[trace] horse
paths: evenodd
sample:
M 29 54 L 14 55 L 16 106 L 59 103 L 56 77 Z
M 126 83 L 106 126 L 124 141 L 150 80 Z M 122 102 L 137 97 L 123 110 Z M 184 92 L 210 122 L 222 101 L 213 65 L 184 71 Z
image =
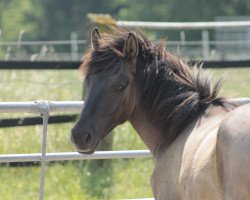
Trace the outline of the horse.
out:
M 77 151 L 84 154 L 92 154 L 102 139 L 113 129 L 126 121 L 130 122 L 152 154 L 155 161 L 154 171 L 151 178 L 151 187 L 156 200 L 246 200 L 250 198 L 250 104 L 237 104 L 229 99 L 217 96 L 224 80 L 212 81 L 209 73 L 203 71 L 200 62 L 192 65 L 180 58 L 176 57 L 167 51 L 163 41 L 150 41 L 142 32 L 134 32 L 122 27 L 112 27 L 112 33 L 100 34 L 97 28 L 92 31 L 91 38 L 91 46 L 85 55 L 80 69 L 84 78 L 86 93 L 83 109 L 78 120 L 71 131 L 71 139 Z

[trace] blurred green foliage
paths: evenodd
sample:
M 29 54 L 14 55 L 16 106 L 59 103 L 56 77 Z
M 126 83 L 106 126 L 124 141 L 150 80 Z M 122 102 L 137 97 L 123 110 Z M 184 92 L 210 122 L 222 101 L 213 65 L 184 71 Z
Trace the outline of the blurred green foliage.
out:
M 48 40 L 61 39 L 69 39 L 71 31 L 76 31 L 81 38 L 85 37 L 86 29 L 88 26 L 88 20 L 86 17 L 87 13 L 108 13 L 116 19 L 127 20 L 156 21 L 213 21 L 216 16 L 226 16 L 249 15 L 250 5 L 250 0 L 209 0 L 211 1 L 203 0 L 198 1 L 196 0 L 138 0 L 129 1 L 123 0 L 70 0 L 43 0 L 39 1 L 35 0 L 0 0 L 0 28 L 2 31 L 2 40 L 16 40 L 21 29 L 25 31 L 24 39 Z M 162 36 L 162 32 L 158 33 Z M 172 34 L 173 38 L 176 34 Z

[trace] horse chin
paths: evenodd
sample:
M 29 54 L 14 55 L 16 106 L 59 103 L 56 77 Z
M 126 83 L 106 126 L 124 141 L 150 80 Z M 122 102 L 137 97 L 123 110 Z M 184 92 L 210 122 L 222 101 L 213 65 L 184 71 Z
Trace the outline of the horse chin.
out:
M 85 150 L 87 151 L 83 150 L 77 150 L 77 152 L 81 154 L 85 154 L 89 155 L 94 153 L 95 151 L 95 149 L 91 150 Z
M 94 153 L 99 143 L 99 140 L 94 146 L 87 149 L 76 149 L 78 153 L 82 154 L 86 154 L 89 155 Z

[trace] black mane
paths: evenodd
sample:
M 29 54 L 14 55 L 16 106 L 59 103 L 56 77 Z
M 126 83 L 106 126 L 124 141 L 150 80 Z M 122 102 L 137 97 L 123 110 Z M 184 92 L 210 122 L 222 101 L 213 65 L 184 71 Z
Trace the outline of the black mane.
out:
M 160 122 L 160 126 L 169 132 L 174 139 L 187 125 L 206 112 L 204 111 L 211 105 L 223 105 L 226 100 L 222 98 L 218 98 L 217 96 L 222 84 L 222 79 L 218 80 L 212 88 L 211 83 L 211 75 L 203 72 L 201 68 L 201 64 L 197 64 L 193 66 L 190 66 L 185 62 L 175 57 L 166 51 L 162 52 L 157 51 L 148 55 L 150 58 L 145 59 L 144 77 L 141 86 L 142 95 L 141 98 L 143 99 L 142 104 L 143 108 L 147 111 L 152 121 Z
M 174 139 L 186 126 L 203 114 L 210 105 L 223 105 L 227 100 L 217 97 L 219 91 L 222 84 L 221 79 L 216 82 L 212 88 L 211 83 L 211 75 L 203 72 L 201 68 L 201 64 L 197 64 L 193 66 L 188 65 L 187 62 L 177 58 L 165 50 L 165 45 L 163 41 L 153 42 L 149 41 L 142 33 L 134 33 L 138 41 L 139 49 L 136 78 L 138 81 L 138 92 L 140 95 L 142 109 L 146 111 L 151 120 L 159 125 L 168 131 Z M 109 70 L 120 66 L 120 57 L 124 57 L 122 50 L 129 33 L 128 29 L 120 28 L 112 28 L 114 34 L 106 34 L 100 41 L 100 47 L 97 52 L 89 51 L 85 56 L 83 65 L 81 67 L 85 75 L 89 73 L 94 73 L 99 70 Z

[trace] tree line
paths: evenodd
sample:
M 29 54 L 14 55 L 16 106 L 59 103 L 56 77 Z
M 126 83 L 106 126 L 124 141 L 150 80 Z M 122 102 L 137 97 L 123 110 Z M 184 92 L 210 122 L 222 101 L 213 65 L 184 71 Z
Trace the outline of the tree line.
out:
M 85 37 L 88 20 L 86 17 L 87 13 L 107 13 L 118 20 L 159 21 L 214 21 L 216 16 L 245 16 L 250 15 L 250 0 L 198 0 L 138 0 L 133 0 L 129 1 L 125 0 L 38 0 L 0 0 L 0 20 L 1 40 L 16 40 L 20 31 L 25 30 L 24 39 L 31 40 L 50 40 L 69 39 L 72 31 L 76 31 L 80 39 Z M 163 35 L 160 31 L 158 35 Z M 175 38 L 174 34 L 171 35 Z

